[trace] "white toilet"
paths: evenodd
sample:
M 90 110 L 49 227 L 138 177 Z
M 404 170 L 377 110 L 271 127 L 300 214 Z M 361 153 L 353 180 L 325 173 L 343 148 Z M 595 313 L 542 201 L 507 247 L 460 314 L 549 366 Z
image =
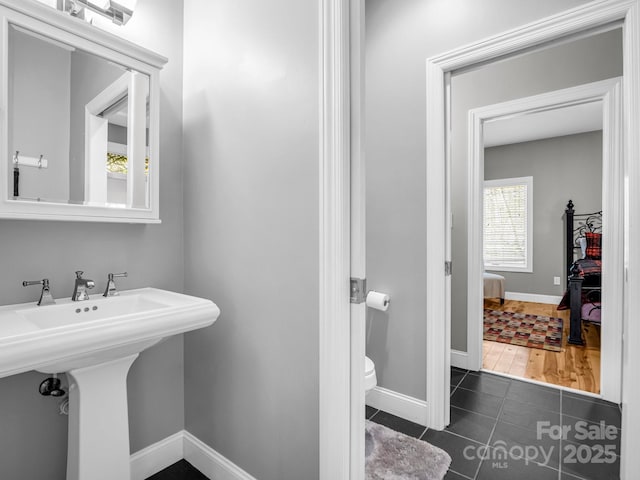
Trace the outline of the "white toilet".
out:
M 374 362 L 370 358 L 366 357 L 365 358 L 365 395 L 370 391 L 377 385 L 377 381 Z

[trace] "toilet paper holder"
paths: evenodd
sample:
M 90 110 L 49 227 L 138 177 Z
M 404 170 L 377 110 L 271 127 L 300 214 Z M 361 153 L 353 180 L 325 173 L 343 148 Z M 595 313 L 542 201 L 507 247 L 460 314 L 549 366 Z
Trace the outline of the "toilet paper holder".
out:
M 366 285 L 366 279 L 356 278 L 351 277 L 350 280 L 350 303 L 357 304 L 365 303 L 368 295 L 373 290 L 367 290 Z M 386 308 L 390 302 L 390 299 L 387 299 L 385 305 Z
M 382 311 L 386 311 L 389 307 L 390 303 L 390 298 L 388 294 L 381 292 L 370 290 L 367 294 L 365 299 L 365 303 L 367 307 Z

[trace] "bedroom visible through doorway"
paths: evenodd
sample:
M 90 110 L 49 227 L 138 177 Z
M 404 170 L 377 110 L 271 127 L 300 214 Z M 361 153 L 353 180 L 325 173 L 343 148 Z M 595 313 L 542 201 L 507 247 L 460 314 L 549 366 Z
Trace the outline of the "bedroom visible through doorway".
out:
M 571 313 L 564 295 L 569 288 L 570 270 L 573 262 L 583 257 L 582 252 L 567 249 L 565 242 L 578 246 L 588 227 L 582 218 L 575 221 L 564 213 L 569 197 L 588 212 L 602 212 L 602 107 L 594 103 L 590 109 L 564 109 L 561 125 L 578 123 L 571 117 L 593 115 L 595 121 L 584 124 L 587 131 L 564 134 L 562 129 L 549 129 L 549 124 L 555 120 L 546 113 L 536 114 L 544 118 L 534 120 L 535 113 L 526 118 L 530 124 L 517 139 L 506 134 L 513 120 L 507 119 L 493 122 L 485 126 L 483 213 L 483 332 L 482 367 L 487 370 L 592 393 L 600 395 L 600 323 L 583 321 L 578 327 L 580 332 L 571 336 Z M 601 304 L 600 291 L 594 288 L 584 300 L 600 312 Z M 592 219 L 590 227 L 602 234 L 602 222 L 599 216 L 597 226 Z M 536 134 L 536 125 L 544 125 L 549 133 Z M 566 221 L 571 222 L 567 233 Z
M 478 367 L 489 371 L 590 393 L 615 402 L 620 400 L 621 300 L 622 263 L 621 258 L 622 224 L 619 194 L 621 181 L 620 156 L 615 147 L 618 138 L 610 116 L 617 110 L 609 96 L 616 97 L 617 81 L 613 79 L 566 90 L 477 109 L 470 112 L 470 139 L 475 138 L 470 159 L 474 190 L 470 193 L 477 203 L 469 224 L 469 346 L 478 345 L 477 358 L 469 348 L 471 362 L 476 359 Z M 566 131 L 547 128 L 554 123 L 553 115 L 564 118 L 559 124 L 578 124 L 571 117 L 583 119 L 590 114 L 601 123 L 586 123 L 582 130 Z M 520 121 L 532 122 L 527 128 L 514 129 L 522 133 L 519 138 L 502 141 L 507 124 Z M 548 96 L 574 98 L 543 108 Z M 548 129 L 547 134 L 529 137 L 536 122 Z M 605 101 L 584 93 L 591 90 L 603 91 Z M 518 111 L 520 102 L 530 106 Z

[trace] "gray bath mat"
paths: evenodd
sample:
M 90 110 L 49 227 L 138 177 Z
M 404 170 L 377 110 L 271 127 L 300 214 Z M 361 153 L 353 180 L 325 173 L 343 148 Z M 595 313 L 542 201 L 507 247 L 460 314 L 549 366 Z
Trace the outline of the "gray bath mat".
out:
M 445 451 L 426 442 L 408 436 L 367 420 L 366 425 L 366 461 L 365 474 L 366 480 L 442 480 L 448 469 L 452 459 Z

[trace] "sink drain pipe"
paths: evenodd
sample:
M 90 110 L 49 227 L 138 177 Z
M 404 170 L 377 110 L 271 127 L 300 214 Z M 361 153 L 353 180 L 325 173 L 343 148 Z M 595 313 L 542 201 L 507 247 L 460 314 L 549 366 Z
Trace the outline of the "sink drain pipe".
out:
M 42 381 L 39 387 L 39 393 L 44 396 L 62 397 L 66 394 L 65 390 L 61 388 L 61 382 L 56 373 L 51 376 L 43 381 Z

